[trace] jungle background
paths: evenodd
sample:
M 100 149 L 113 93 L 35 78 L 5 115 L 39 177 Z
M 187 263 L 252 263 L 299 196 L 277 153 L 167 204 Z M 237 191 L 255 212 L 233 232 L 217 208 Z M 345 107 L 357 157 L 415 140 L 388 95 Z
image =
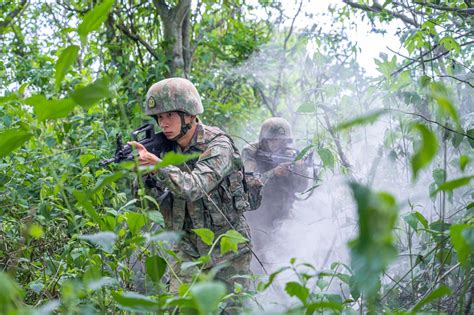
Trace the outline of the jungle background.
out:
M 474 194 L 471 182 L 474 177 L 473 5 L 470 0 L 333 1 L 324 10 L 314 10 L 317 1 L 228 0 L 216 1 L 167 0 L 15 1 L 0 2 L 0 314 L 172 313 L 215 314 L 227 300 L 237 297 L 248 300 L 239 313 L 385 313 L 408 314 L 421 312 L 469 314 L 473 312 Z M 250 275 L 256 286 L 247 291 L 238 286 L 230 293 L 209 274 L 196 274 L 196 281 L 175 296 L 167 294 L 164 283 L 168 245 L 179 235 L 150 227 L 163 224 L 160 212 L 146 210 L 155 200 L 142 192 L 132 196 L 131 184 L 136 175 L 132 164 L 101 166 L 100 161 L 113 155 L 118 132 L 128 140 L 132 131 L 148 120 L 141 110 L 148 86 L 171 75 L 189 78 L 200 92 L 205 109 L 202 120 L 234 134 L 239 147 L 256 140 L 261 122 L 271 116 L 283 116 L 293 124 L 298 150 L 315 153 L 312 183 L 292 210 L 292 218 L 272 235 L 267 272 Z M 374 50 L 390 49 L 371 60 L 373 72 L 360 65 L 363 52 L 352 33 L 363 25 L 382 40 L 373 43 Z M 233 233 L 217 240 L 207 231 L 198 232 L 212 249 L 232 250 L 243 240 Z M 134 282 L 136 261 L 144 261 L 146 290 L 138 290 Z M 394 47 L 382 39 L 391 31 L 398 41 Z M 168 159 L 171 164 L 183 162 L 180 156 Z M 203 259 L 188 264 L 202 266 Z

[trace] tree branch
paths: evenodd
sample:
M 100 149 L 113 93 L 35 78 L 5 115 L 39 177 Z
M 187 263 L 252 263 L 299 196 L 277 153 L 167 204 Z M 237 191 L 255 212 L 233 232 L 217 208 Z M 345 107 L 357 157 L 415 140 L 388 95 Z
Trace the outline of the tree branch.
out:
M 0 21 L 0 29 L 4 29 L 8 27 L 13 21 L 23 10 L 27 5 L 27 0 L 22 0 L 19 5 L 18 7 L 17 7 L 7 15 L 3 21 Z
M 382 12 L 386 12 L 393 16 L 394 17 L 399 19 L 408 24 L 418 28 L 419 26 L 418 22 L 416 22 L 416 20 L 410 18 L 400 13 L 396 12 L 383 8 L 378 2 L 374 1 L 374 3 L 372 6 L 364 5 L 347 0 L 343 0 L 343 2 L 350 6 L 354 8 L 360 9 L 369 12 L 379 13 Z
M 134 41 L 143 45 L 147 50 L 155 59 L 159 60 L 159 56 L 156 52 L 151 45 L 144 40 L 138 35 L 133 33 L 123 24 L 116 21 L 111 14 L 110 17 L 112 21 L 121 32 L 128 37 Z

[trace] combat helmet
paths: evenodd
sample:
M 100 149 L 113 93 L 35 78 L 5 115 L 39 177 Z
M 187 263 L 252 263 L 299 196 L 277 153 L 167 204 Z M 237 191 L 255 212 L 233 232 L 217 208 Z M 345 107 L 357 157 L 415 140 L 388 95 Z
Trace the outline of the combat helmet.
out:
M 266 139 L 282 139 L 290 141 L 293 141 L 293 137 L 290 124 L 286 119 L 279 117 L 273 117 L 264 121 L 261 127 L 259 138 L 259 143 Z
M 158 115 L 162 113 L 172 111 L 183 112 L 193 116 L 195 116 L 203 113 L 203 108 L 200 96 L 194 85 L 188 80 L 184 78 L 175 77 L 162 80 L 152 85 L 149 89 L 146 96 L 145 110 L 145 114 L 151 116 Z

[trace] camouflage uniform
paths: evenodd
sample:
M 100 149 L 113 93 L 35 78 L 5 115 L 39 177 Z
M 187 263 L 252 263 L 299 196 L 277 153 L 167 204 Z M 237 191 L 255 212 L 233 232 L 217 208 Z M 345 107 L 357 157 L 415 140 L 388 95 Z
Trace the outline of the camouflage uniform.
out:
M 286 176 L 275 176 L 275 170 L 276 164 L 260 159 L 256 153 L 260 150 L 265 151 L 264 142 L 267 139 L 280 139 L 291 143 L 293 140 L 291 129 L 288 122 L 282 118 L 270 118 L 264 122 L 261 129 L 259 141 L 248 145 L 243 149 L 242 156 L 243 161 L 246 172 L 255 172 L 261 174 L 264 183 L 262 204 L 258 210 L 246 213 L 246 216 L 252 229 L 252 233 L 256 246 L 260 247 L 266 242 L 267 234 L 271 234 L 275 221 L 287 218 L 291 208 L 296 198 L 295 193 L 304 191 L 308 184 L 308 179 L 304 177 L 308 175 L 306 169 L 295 169 Z M 296 151 L 288 148 L 283 152 L 279 152 L 280 155 L 296 156 Z M 299 177 L 296 173 L 303 175 Z
M 160 200 L 160 210 L 164 218 L 166 229 L 180 232 L 184 234 L 175 251 L 185 262 L 208 254 L 209 246 L 202 242 L 192 229 L 205 228 L 212 230 L 216 237 L 231 229 L 235 229 L 250 240 L 249 229 L 243 214 L 249 207 L 242 180 L 242 167 L 240 155 L 229 136 L 216 127 L 207 126 L 198 121 L 194 135 L 188 146 L 183 149 L 174 141 L 170 141 L 170 151 L 186 154 L 198 153 L 199 157 L 180 166 L 168 166 L 160 169 L 153 175 L 149 174 L 144 177 L 149 194 Z M 199 95 L 191 82 L 181 78 L 173 78 L 158 82 L 150 88 L 147 97 L 147 114 L 156 115 L 163 112 L 180 110 L 191 115 L 197 115 L 203 111 Z M 217 273 L 216 277 L 231 286 L 235 280 L 229 278 L 238 274 L 248 274 L 251 255 L 249 244 L 241 244 L 237 253 L 231 252 L 221 257 L 219 247 L 214 249 L 210 262 L 204 267 L 207 269 L 224 262 L 228 265 Z M 192 270 L 181 271 L 178 263 L 174 263 L 174 271 L 183 282 L 190 283 L 192 276 Z M 171 277 L 171 291 L 176 291 L 179 286 L 178 279 Z M 247 284 L 239 280 L 243 286 Z

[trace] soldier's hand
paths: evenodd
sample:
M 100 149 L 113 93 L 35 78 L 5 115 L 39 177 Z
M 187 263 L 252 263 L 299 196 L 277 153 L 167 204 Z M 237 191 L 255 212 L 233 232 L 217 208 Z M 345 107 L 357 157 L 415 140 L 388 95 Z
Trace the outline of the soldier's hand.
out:
M 289 175 L 289 171 L 290 163 L 283 163 L 274 168 L 274 172 L 275 176 L 281 177 L 283 176 L 287 176 Z
M 152 166 L 160 162 L 160 159 L 155 155 L 149 152 L 143 145 L 138 142 L 134 141 L 131 141 L 127 143 L 137 149 L 137 151 L 139 155 L 138 157 L 138 161 L 141 167 L 142 166 Z
M 299 160 L 295 162 L 294 165 L 296 170 L 304 170 L 305 168 L 305 161 L 303 160 Z

